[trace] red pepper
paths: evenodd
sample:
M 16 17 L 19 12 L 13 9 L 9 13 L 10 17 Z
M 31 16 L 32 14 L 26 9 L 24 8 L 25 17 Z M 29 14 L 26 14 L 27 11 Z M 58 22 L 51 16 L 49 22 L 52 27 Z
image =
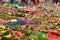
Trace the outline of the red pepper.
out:
M 34 29 L 38 27 L 37 25 L 33 24 L 30 26 Z
M 15 35 L 13 36 L 18 36 L 16 37 L 20 38 L 24 35 L 16 31 L 12 33 Z
M 48 35 L 49 38 L 56 38 L 56 39 L 60 38 L 60 34 L 53 32 L 49 32 Z

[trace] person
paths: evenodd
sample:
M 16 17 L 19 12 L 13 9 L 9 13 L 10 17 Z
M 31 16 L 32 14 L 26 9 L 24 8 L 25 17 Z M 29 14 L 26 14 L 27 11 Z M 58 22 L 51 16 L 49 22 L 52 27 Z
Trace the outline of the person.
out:
M 39 0 L 40 4 L 43 4 L 44 2 L 44 0 Z
M 56 4 L 57 4 L 59 0 L 55 0 Z
M 60 2 L 58 2 L 56 6 L 57 10 L 60 10 Z
M 0 0 L 1 3 L 2 0 Z
M 26 5 L 26 1 L 24 0 L 22 0 L 21 5 L 24 6 Z
M 38 2 L 38 0 L 34 0 L 34 4 L 37 4 Z
M 15 4 L 16 2 L 16 0 L 10 0 L 11 3 Z
M 0 0 L 0 5 L 2 1 L 3 0 Z

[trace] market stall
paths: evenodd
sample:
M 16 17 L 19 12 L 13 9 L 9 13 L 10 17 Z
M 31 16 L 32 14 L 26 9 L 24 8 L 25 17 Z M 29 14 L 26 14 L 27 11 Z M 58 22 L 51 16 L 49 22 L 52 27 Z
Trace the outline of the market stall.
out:
M 11 5 L 13 4 L 9 4 L 7 5 L 6 5 L 2 7 L 0 5 L 1 10 L 0 11 L 0 40 L 60 40 L 60 10 L 57 10 L 56 5 L 54 4 L 45 5 L 43 4 L 33 5 L 33 7 L 27 6 L 22 7 L 22 6 L 18 4 L 15 4 Z M 37 0 L 34 1 L 37 3 Z M 22 12 L 21 10 L 22 8 Z

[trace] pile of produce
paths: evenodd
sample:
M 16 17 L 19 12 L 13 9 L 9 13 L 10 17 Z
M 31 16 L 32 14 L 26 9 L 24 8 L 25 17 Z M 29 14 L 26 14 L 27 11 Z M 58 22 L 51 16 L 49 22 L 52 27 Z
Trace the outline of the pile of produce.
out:
M 13 8 L 10 7 L 11 8 L 11 10 L 8 9 L 7 11 L 9 12 L 5 12 L 3 13 L 1 12 L 1 14 L 0 14 L 0 40 L 59 40 L 60 39 L 60 13 L 58 13 L 56 12 L 56 13 L 50 13 L 50 12 L 49 13 L 48 12 L 46 12 L 46 10 L 38 9 L 37 7 L 35 11 L 32 12 L 32 11 L 23 11 L 23 12 L 17 11 L 16 13 L 13 9 Z M 6 11 L 6 10 L 5 11 Z M 11 11 L 12 10 L 12 11 Z

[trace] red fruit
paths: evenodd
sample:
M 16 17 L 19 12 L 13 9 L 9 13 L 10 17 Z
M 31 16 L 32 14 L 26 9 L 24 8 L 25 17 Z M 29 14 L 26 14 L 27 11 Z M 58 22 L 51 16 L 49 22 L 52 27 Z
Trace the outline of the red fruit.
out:
M 19 39 L 20 38 L 24 35 L 16 31 L 13 33 L 15 37 L 16 35 Z
M 20 31 L 24 30 L 22 29 L 24 28 L 20 28 Z
M 48 35 L 49 38 L 57 38 L 55 39 L 60 38 L 60 34 L 53 32 L 49 32 Z
M 60 22 L 60 18 L 59 17 L 58 22 Z
M 34 29 L 38 27 L 37 25 L 33 24 L 30 26 Z

